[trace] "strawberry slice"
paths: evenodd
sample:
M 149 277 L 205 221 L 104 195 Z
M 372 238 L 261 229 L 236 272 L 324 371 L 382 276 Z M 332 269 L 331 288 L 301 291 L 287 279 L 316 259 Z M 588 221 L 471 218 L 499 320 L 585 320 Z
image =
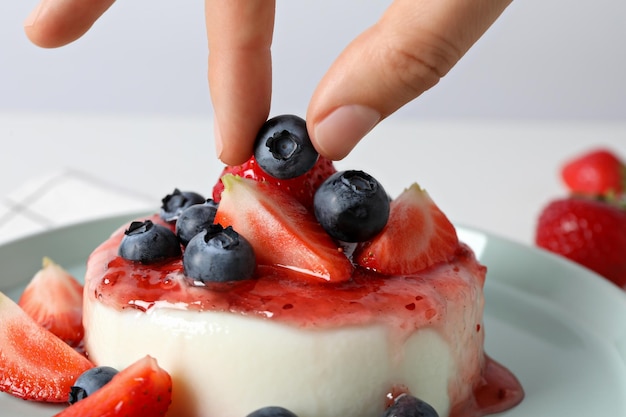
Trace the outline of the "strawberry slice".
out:
M 78 376 L 93 366 L 91 362 L 52 333 L 39 325 L 29 316 L 12 300 L 4 294 L 0 292 L 0 368 L 0 390 L 11 394 L 17 397 L 30 400 L 52 402 L 67 402 L 70 388 Z
M 47 257 L 43 258 L 43 267 L 33 277 L 22 294 L 18 302 L 19 306 L 38 323 L 53 333 L 74 348 L 79 346 L 83 338 L 82 311 L 82 302 L 83 286 L 71 274 Z
M 414 274 L 437 263 L 449 261 L 454 255 L 459 245 L 458 239 L 455 228 L 445 215 L 435 204 L 425 190 L 421 189 L 418 184 L 413 184 L 391 202 L 389 220 L 381 233 L 358 249 L 355 258 L 356 263 L 364 267 L 389 275 Z
M 104 386 L 87 397 L 73 404 L 59 413 L 55 417 L 69 417 L 73 416 L 86 417 L 90 416 L 99 417 L 128 416 L 155 417 L 165 415 L 171 403 L 172 389 L 172 383 L 171 376 L 161 368 L 153 357 L 145 356 L 118 373 Z
M 259 181 L 266 181 L 279 187 L 285 192 L 289 193 L 308 209 L 313 208 L 313 199 L 315 192 L 323 181 L 337 171 L 332 161 L 320 156 L 314 166 L 304 174 L 295 178 L 283 180 L 273 177 L 262 170 L 253 156 L 248 161 L 241 165 L 237 166 L 226 166 L 223 171 L 213 189 L 213 200 L 218 203 L 221 199 L 221 194 L 224 189 L 224 184 L 220 178 L 227 174 L 231 174 Z
M 221 178 L 225 186 L 215 219 L 215 223 L 219 223 L 226 227 L 230 225 L 250 242 L 254 249 L 258 264 L 278 266 L 305 273 L 306 275 L 327 281 L 336 282 L 346 281 L 351 278 L 353 267 L 350 261 L 318 223 L 310 212 L 294 198 L 277 187 L 267 182 L 260 182 L 228 174 Z

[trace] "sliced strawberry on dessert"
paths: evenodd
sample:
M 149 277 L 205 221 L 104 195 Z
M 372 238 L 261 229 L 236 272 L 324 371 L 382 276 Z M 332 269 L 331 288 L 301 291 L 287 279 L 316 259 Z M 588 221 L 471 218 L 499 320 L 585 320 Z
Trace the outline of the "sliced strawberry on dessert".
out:
M 427 193 L 415 183 L 391 202 L 389 219 L 386 226 L 376 237 L 362 245 L 355 255 L 355 262 L 364 267 L 389 275 L 414 274 L 437 263 L 449 261 L 454 255 L 459 245 L 456 230 L 444 213 L 440 210 Z
M 247 239 L 253 247 L 259 264 L 280 266 L 310 275 L 326 281 L 338 282 L 350 280 L 353 269 L 352 264 L 338 246 L 319 224 L 311 213 L 291 195 L 284 192 L 279 188 L 267 182 L 260 182 L 232 175 L 226 175 L 222 178 L 225 188 L 214 221 L 225 227 L 230 226 Z
M 172 382 L 171 377 L 164 369 L 160 368 L 154 357 L 147 356 L 132 364 L 118 373 L 104 386 L 85 398 L 73 404 L 59 413 L 55 417 L 69 417 L 73 416 L 86 417 L 90 416 L 99 417 L 129 416 L 156 417 L 164 416 L 170 406 L 172 393 Z
M 43 267 L 33 277 L 22 294 L 18 302 L 19 306 L 38 323 L 53 333 L 72 347 L 79 346 L 83 338 L 82 312 L 83 292 L 82 284 L 64 269 L 46 256 L 43 260 Z
M 538 246 L 552 252 L 563 256 L 586 267 L 613 282 L 620 287 L 626 289 L 626 210 L 623 205 L 617 202 L 581 197 L 568 197 L 552 201 L 543 208 L 538 219 L 535 236 L 535 241 Z
M 38 324 L 29 316 L 12 300 L 0 292 L 0 368 L 0 390 L 11 394 L 17 397 L 29 400 L 51 402 L 66 402 L 70 388 L 78 376 L 88 369 L 94 367 L 92 363 L 56 336 Z
M 222 181 L 222 177 L 227 174 L 232 174 L 240 177 L 252 179 L 258 181 L 266 181 L 278 186 L 284 191 L 290 194 L 294 197 L 302 204 L 310 210 L 313 205 L 313 197 L 320 184 L 331 175 L 337 171 L 332 161 L 320 156 L 314 166 L 304 174 L 291 179 L 278 179 L 273 177 L 262 170 L 253 155 L 248 161 L 241 165 L 237 166 L 226 166 L 223 171 L 213 189 L 213 201 L 220 202 L 222 193 L 224 189 L 224 185 Z
M 607 149 L 600 148 L 587 152 L 568 161 L 563 166 L 561 172 L 561 176 L 565 184 L 571 192 L 580 194 L 593 195 L 603 195 L 609 193 L 618 194 L 624 191 L 626 182 L 626 167 L 619 157 L 611 151 Z

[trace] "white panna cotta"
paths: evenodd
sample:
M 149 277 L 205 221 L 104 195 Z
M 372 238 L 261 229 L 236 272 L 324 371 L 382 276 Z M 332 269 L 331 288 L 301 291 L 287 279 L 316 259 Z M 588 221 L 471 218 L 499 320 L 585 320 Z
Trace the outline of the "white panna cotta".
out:
M 194 285 L 183 275 L 181 259 L 175 259 L 155 266 L 135 263 L 116 256 L 123 233 L 122 228 L 91 254 L 86 272 L 84 306 L 85 347 L 93 363 L 122 369 L 147 354 L 154 357 L 173 378 L 173 401 L 168 416 L 185 417 L 244 417 L 257 409 L 267 406 L 283 406 L 301 417 L 380 417 L 395 396 L 406 391 L 432 405 L 441 416 L 475 416 L 505 410 L 521 400 L 522 391 L 515 377 L 483 353 L 484 331 L 482 323 L 485 268 L 477 262 L 469 248 L 461 246 L 454 261 L 408 276 L 383 276 L 359 269 L 349 283 L 314 285 L 288 278 L 293 273 L 280 268 L 259 267 L 257 279 L 231 283 L 200 286 Z

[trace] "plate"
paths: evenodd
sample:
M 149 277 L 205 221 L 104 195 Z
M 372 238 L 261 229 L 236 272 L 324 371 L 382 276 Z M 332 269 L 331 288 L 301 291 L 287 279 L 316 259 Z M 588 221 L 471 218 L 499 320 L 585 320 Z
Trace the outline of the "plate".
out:
M 463 226 L 458 226 L 459 237 L 472 247 L 483 264 L 487 265 L 488 273 L 485 288 L 486 305 L 485 309 L 486 351 L 495 359 L 511 369 L 525 388 L 526 398 L 519 406 L 500 415 L 509 417 L 552 416 L 586 417 L 590 415 L 626 417 L 626 293 L 589 271 L 550 253 L 522 245 Z M 93 249 L 123 223 L 140 215 L 135 213 L 71 226 L 17 240 L 0 247 L 0 263 L 2 270 L 0 290 L 17 299 L 24 286 L 40 267 L 43 255 L 50 257 L 77 277 L 82 277 L 86 258 Z M 6 394 L 0 394 L 0 417 L 50 417 L 60 410 L 60 406 L 31 403 L 16 399 Z

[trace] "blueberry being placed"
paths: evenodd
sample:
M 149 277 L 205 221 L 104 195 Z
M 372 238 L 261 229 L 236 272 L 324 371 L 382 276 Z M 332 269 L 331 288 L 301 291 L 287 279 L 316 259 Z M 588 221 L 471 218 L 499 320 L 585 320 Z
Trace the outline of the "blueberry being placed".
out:
M 183 264 L 185 275 L 191 279 L 203 282 L 223 282 L 244 280 L 252 278 L 256 265 L 254 250 L 248 241 L 230 226 L 224 228 L 218 224 L 212 224 L 194 236 L 189 242 L 183 255 Z
M 386 410 L 382 417 L 439 417 L 437 411 L 429 404 L 413 396 L 407 394 L 403 394 L 396 398 L 396 399 L 392 405 Z
M 212 199 L 208 199 L 204 203 L 191 205 L 183 210 L 176 221 L 176 234 L 183 246 L 186 246 L 191 239 L 198 233 L 205 229 L 209 225 L 213 223 L 218 205 Z
M 71 387 L 68 400 L 71 405 L 85 398 L 104 386 L 119 372 L 115 369 L 107 366 L 100 366 L 89 369 L 80 375 Z
M 167 222 L 174 222 L 185 208 L 195 204 L 201 204 L 207 200 L 202 195 L 192 191 L 180 191 L 177 187 L 172 194 L 169 194 L 162 199 L 162 205 L 160 211 L 160 215 L 163 220 Z
M 146 264 L 163 260 L 181 255 L 181 247 L 178 239 L 174 232 L 165 226 L 154 223 L 150 220 L 132 222 L 126 231 L 118 249 L 118 255 L 123 258 L 133 261 L 138 261 Z
M 273 177 L 280 179 L 288 179 L 297 177 L 309 171 L 315 164 L 319 156 L 312 144 L 308 134 L 305 120 L 295 115 L 280 115 L 266 121 L 257 134 L 254 151 L 255 159 L 262 170 Z
M 390 204 L 388 195 L 378 181 L 364 171 L 351 170 L 336 172 L 325 180 L 316 191 L 314 198 L 314 213 L 318 221 L 330 236 L 338 240 L 346 242 L 361 242 L 369 240 L 378 234 L 385 226 L 389 216 Z
M 267 406 L 256 410 L 251 413 L 246 416 L 248 417 L 297 417 L 297 415 L 285 408 L 278 406 Z

